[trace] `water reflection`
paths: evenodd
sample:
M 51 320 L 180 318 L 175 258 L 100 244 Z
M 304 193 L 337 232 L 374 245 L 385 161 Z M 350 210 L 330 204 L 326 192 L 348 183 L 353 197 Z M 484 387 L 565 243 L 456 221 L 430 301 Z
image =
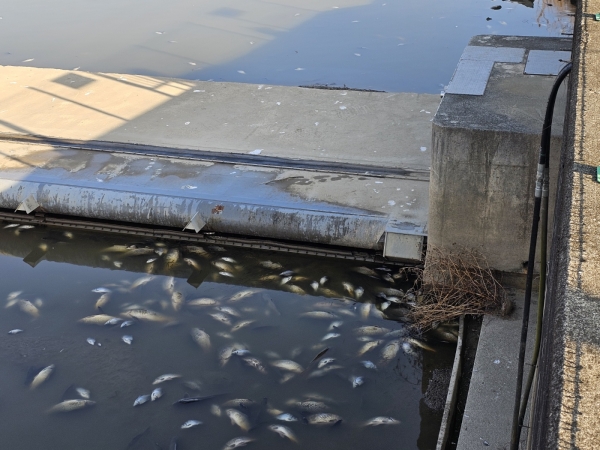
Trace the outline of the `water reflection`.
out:
M 3 446 L 24 449 L 47 448 L 166 448 L 175 436 L 181 448 L 223 448 L 225 442 L 238 436 L 250 437 L 255 448 L 385 448 L 402 441 L 402 448 L 434 448 L 441 412 L 425 394 L 436 370 L 450 370 L 454 347 L 427 337 L 412 341 L 403 319 L 406 306 L 392 304 L 384 312 L 397 320 L 387 320 L 381 311 L 386 291 L 388 300 L 411 285 L 393 266 L 363 266 L 356 263 L 216 247 L 208 248 L 98 234 L 64 232 L 59 229 L 1 228 L 0 233 L 0 265 L 3 275 L 0 297 L 7 307 L 0 316 L 0 374 L 0 434 Z M 306 400 L 326 403 L 328 413 L 339 415 L 344 421 L 335 427 L 307 425 L 312 412 L 297 404 Z M 48 409 L 62 401 L 79 397 L 76 388 L 88 389 L 95 406 L 65 414 L 46 414 Z M 248 416 L 252 429 L 246 433 L 227 418 L 227 400 L 252 398 L 258 406 L 233 407 Z M 158 387 L 151 382 L 164 373 L 182 376 L 160 384 L 164 396 L 134 408 L 134 400 Z M 85 325 L 77 321 L 100 312 L 120 319 L 116 325 Z M 31 375 L 54 363 L 54 373 L 36 389 L 30 390 Z M 299 445 L 281 438 L 267 426 L 276 424 L 287 426 L 299 440 Z M 402 424 L 366 428 L 363 423 L 376 416 L 394 417 Z M 197 327 L 209 335 L 210 348 L 198 344 L 190 332 Z M 169 319 L 161 322 L 149 321 L 135 312 L 149 309 Z M 328 367 L 342 366 L 324 374 L 316 373 L 325 357 L 336 359 Z M 173 405 L 179 398 L 220 395 L 204 401 Z M 223 365 L 223 349 L 230 346 L 250 352 L 231 355 Z M 17 302 L 28 301 L 40 311 L 36 320 Z M 298 422 L 278 422 L 274 416 L 285 412 L 297 416 Z M 302 374 L 280 362 L 276 360 L 292 360 L 303 368 Z M 95 306 L 103 294 L 96 289 L 112 291 L 99 310 Z M 181 427 L 189 419 L 204 423 L 183 431 Z M 123 319 L 138 317 L 131 326 L 120 328 Z M 259 369 L 244 357 L 257 358 L 266 374 Z M 360 362 L 370 359 L 379 370 L 368 369 Z M 358 357 L 358 351 L 371 341 L 374 347 Z M 362 385 L 351 387 L 357 376 L 365 377 Z M 121 340 L 124 334 L 134 338 L 130 345 Z M 25 331 L 14 335 L 5 334 L 16 327 Z M 326 319 L 311 317 L 316 310 L 322 312 Z M 185 282 L 194 274 L 201 274 L 194 283 Z M 434 353 L 418 346 L 433 346 Z M 320 359 L 312 360 L 326 348 Z
M 0 65 L 27 65 L 96 72 L 108 72 L 283 85 L 327 84 L 380 90 L 437 93 L 450 79 L 462 50 L 472 36 L 482 34 L 556 36 L 571 29 L 571 19 L 563 13 L 574 8 L 568 1 L 513 2 L 464 0 L 454 2 L 390 0 L 379 2 L 363 0 L 319 1 L 254 1 L 230 0 L 226 2 L 178 0 L 166 4 L 162 1 L 104 2 L 87 3 L 76 6 L 69 0 L 42 3 L 29 1 L 11 2 L 3 8 L 0 40 L 3 44 Z M 490 6 L 501 6 L 501 10 L 490 10 Z

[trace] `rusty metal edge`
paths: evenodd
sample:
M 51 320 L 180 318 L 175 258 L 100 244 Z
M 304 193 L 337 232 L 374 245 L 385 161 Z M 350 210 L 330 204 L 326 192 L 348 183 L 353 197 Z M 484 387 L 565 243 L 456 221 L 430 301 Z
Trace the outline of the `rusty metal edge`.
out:
M 458 391 L 458 387 L 462 371 L 462 350 L 464 330 L 464 315 L 461 315 L 459 321 L 459 332 L 451 376 L 443 415 L 437 442 L 436 450 L 444 450 L 446 446 L 449 435 L 451 431 L 450 425 L 451 426 L 456 406 Z

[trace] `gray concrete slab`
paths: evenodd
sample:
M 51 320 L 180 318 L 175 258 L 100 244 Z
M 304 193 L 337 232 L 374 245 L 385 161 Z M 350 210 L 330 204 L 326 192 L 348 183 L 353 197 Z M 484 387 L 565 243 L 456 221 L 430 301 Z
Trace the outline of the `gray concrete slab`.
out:
M 488 447 L 495 450 L 508 449 L 510 444 L 515 391 L 516 387 L 522 320 L 524 291 L 510 291 L 516 302 L 515 312 L 508 318 L 501 318 L 493 316 L 485 316 L 483 320 L 460 433 L 456 450 L 470 450 Z M 530 367 L 530 357 L 535 335 L 535 326 L 537 314 L 537 296 L 535 293 L 531 305 L 526 357 L 525 376 L 526 378 Z M 526 441 L 527 433 L 523 432 L 521 438 L 522 442 Z
M 199 82 L 164 78 L 0 66 L 0 105 L 0 208 L 14 208 L 31 194 L 46 211 L 95 218 L 182 227 L 197 213 L 210 230 L 229 233 L 380 250 L 393 257 L 419 260 L 427 228 L 431 122 L 440 99 L 435 95 L 322 90 L 250 84 Z
M 432 164 L 430 192 L 429 243 L 440 248 L 458 246 L 479 250 L 486 258 L 491 267 L 505 272 L 524 273 L 523 264 L 527 261 L 535 180 L 542 126 L 547 102 L 555 77 L 523 74 L 528 53 L 533 50 L 569 50 L 570 39 L 503 36 L 475 36 L 470 43 L 470 47 L 518 49 L 524 56 L 520 62 L 495 62 L 485 89 L 485 94 L 480 96 L 453 94 L 446 94 L 435 117 L 433 125 Z M 552 130 L 551 181 L 550 205 L 554 204 L 566 95 L 564 87 L 559 93 L 556 105 Z

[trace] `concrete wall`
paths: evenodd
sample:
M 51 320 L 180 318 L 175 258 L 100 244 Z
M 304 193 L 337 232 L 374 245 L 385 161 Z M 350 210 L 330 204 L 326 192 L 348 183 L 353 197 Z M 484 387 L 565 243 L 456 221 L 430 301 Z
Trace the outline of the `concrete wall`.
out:
M 478 250 L 486 257 L 491 267 L 500 271 L 520 274 L 526 272 L 533 208 L 533 201 L 541 133 L 547 100 L 555 77 L 524 74 L 530 50 L 561 51 L 570 48 L 570 42 L 566 39 L 489 36 L 475 36 L 467 49 L 487 46 L 485 58 L 494 58 L 494 52 L 502 58 L 502 50 L 522 51 L 523 59 L 517 62 L 506 63 L 495 61 L 483 95 L 446 94 L 433 121 L 432 140 L 432 161 L 430 183 L 430 207 L 428 244 L 450 250 L 457 247 Z M 552 132 L 551 187 L 550 205 L 554 204 L 555 183 L 561 147 L 566 91 L 562 89 L 557 100 Z M 456 82 L 449 90 L 456 91 Z M 461 70 L 462 58 L 456 73 Z

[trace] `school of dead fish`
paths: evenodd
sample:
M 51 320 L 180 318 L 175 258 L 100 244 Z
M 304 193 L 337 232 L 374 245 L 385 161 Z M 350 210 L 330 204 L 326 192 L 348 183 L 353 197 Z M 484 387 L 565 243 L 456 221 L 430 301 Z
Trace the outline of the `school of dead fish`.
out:
M 232 358 L 237 358 L 250 369 L 269 377 L 277 376 L 280 384 L 295 379 L 309 379 L 334 374 L 346 380 L 351 389 L 358 389 L 368 381 L 368 376 L 351 374 L 358 365 L 372 372 L 390 364 L 401 351 L 412 356 L 421 351 L 436 351 L 426 343 L 409 336 L 405 328 L 393 329 L 377 325 L 359 325 L 369 317 L 398 319 L 402 317 L 388 313 L 401 308 L 409 308 L 417 298 L 414 292 L 405 292 L 394 287 L 395 280 L 402 277 L 402 271 L 395 275 L 387 266 L 374 269 L 363 266 L 354 268 L 355 273 L 381 281 L 378 291 L 370 293 L 348 281 L 335 282 L 325 275 L 315 281 L 303 276 L 300 270 L 286 270 L 281 264 L 269 260 L 261 261 L 260 265 L 266 274 L 258 279 L 266 288 L 243 289 L 227 297 L 187 299 L 176 287 L 177 281 L 172 277 L 165 277 L 161 285 L 157 276 L 151 274 L 156 263 L 162 261 L 168 270 L 183 263 L 196 270 L 212 266 L 213 277 L 235 278 L 243 269 L 233 258 L 220 255 L 227 250 L 213 245 L 209 250 L 192 245 L 169 249 L 164 243 L 156 243 L 154 247 L 131 245 L 114 245 L 104 249 L 102 257 L 107 259 L 116 254 L 122 259 L 134 257 L 145 258 L 150 274 L 138 278 L 127 286 L 110 287 L 102 286 L 91 289 L 100 296 L 93 305 L 95 313 L 79 319 L 79 324 L 111 327 L 116 330 L 145 322 L 166 326 L 178 324 L 177 315 L 186 309 L 207 311 L 205 316 L 223 325 L 223 332 L 217 333 L 219 337 L 231 340 L 231 344 L 214 349 L 210 335 L 200 327 L 193 327 L 184 338 L 192 339 L 200 351 L 217 359 L 223 369 Z M 267 291 L 272 284 L 301 296 L 309 292 L 325 299 L 311 305 L 311 309 L 298 315 L 299 320 L 323 321 L 325 334 L 309 350 L 319 353 L 305 367 L 293 360 L 303 349 L 294 349 L 289 360 L 267 350 L 252 349 L 235 342 L 235 334 L 243 328 L 260 326 L 255 319 L 244 319 L 244 299 L 259 298 L 266 314 L 281 314 Z M 299 439 L 290 427 L 277 422 L 291 423 L 298 422 L 316 426 L 335 426 L 345 420 L 333 411 L 333 407 L 320 399 L 308 397 L 304 399 L 290 399 L 282 410 L 270 405 L 265 398 L 261 403 L 250 399 L 234 399 L 210 406 L 212 415 L 229 419 L 232 426 L 247 434 L 260 425 L 295 444 Z M 113 290 L 128 294 L 153 281 L 166 297 L 161 303 L 162 313 L 140 305 L 127 303 L 122 305 L 120 314 L 110 315 L 103 312 L 109 307 Z M 6 308 L 18 307 L 22 313 L 38 321 L 42 316 L 43 301 L 25 299 L 22 290 L 7 295 Z M 158 376 L 151 385 L 155 388 L 136 397 L 131 404 L 137 408 L 147 403 L 158 402 L 164 394 L 162 384 L 183 378 L 179 374 L 169 373 Z M 66 413 L 94 406 L 90 391 L 80 387 L 75 389 L 80 398 L 67 399 L 49 408 L 48 413 Z M 353 360 L 346 359 L 343 364 L 327 355 L 329 342 L 343 337 L 355 339 L 357 345 Z M 56 366 L 52 363 L 33 374 L 29 385 L 31 390 L 37 389 L 51 378 Z M 436 329 L 438 339 L 448 342 L 457 342 L 457 326 L 445 323 Z M 382 415 L 358 424 L 367 427 L 398 425 L 400 420 Z M 247 436 L 241 436 L 224 443 L 224 450 L 245 446 L 256 440 Z M 187 396 L 177 401 L 175 405 L 215 400 L 226 393 L 197 397 Z M 203 422 L 192 417 L 180 426 L 182 430 L 199 427 Z M 34 226 L 10 224 L 3 228 L 15 228 L 17 234 Z M 123 334 L 121 340 L 128 345 L 134 345 L 133 334 Z M 256 421 L 256 410 L 268 414 L 269 420 Z M 192 389 L 201 389 L 195 381 L 184 381 L 184 385 Z M 102 346 L 93 337 L 86 340 L 91 345 Z M 13 335 L 23 333 L 23 329 L 14 329 L 7 332 Z M 177 440 L 174 436 L 169 449 L 177 449 Z M 370 355 L 376 362 L 364 358 Z M 370 301 L 358 302 L 362 297 Z M 387 321 L 387 327 L 395 323 Z

